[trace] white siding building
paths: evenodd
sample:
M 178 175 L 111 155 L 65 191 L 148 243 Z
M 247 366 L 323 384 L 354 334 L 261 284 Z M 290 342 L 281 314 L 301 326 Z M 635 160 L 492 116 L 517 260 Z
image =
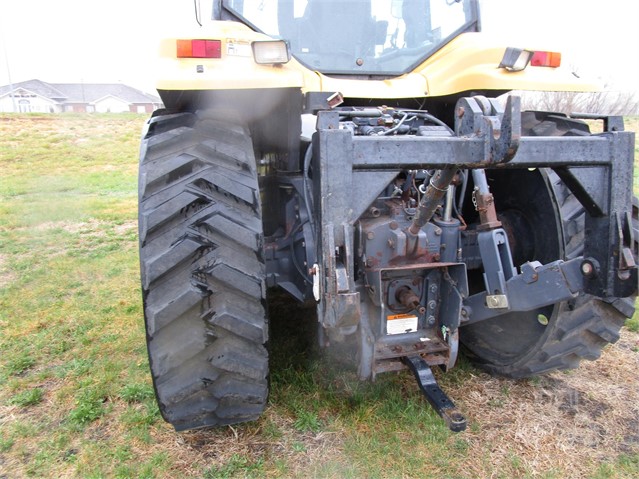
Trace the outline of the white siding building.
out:
M 27 113 L 90 112 L 126 112 L 149 113 L 162 106 L 159 98 L 123 84 L 58 84 L 48 83 L 38 80 L 32 80 L 0 87 L 0 113 L 14 112 Z

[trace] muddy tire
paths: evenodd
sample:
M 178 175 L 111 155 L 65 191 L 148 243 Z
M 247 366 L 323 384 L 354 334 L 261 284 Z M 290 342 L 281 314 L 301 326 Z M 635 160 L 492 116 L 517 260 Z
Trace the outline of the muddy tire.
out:
M 576 299 L 529 312 L 510 313 L 462 328 L 460 339 L 468 356 L 482 368 L 494 374 L 517 378 L 529 377 L 554 370 L 577 367 L 581 359 L 593 360 L 599 358 L 603 347 L 618 340 L 620 330 L 627 318 L 632 317 L 635 309 L 635 297 L 601 299 L 582 293 Z M 544 170 L 539 172 L 501 172 L 489 173 L 498 212 L 519 229 L 513 233 L 516 238 L 531 237 L 532 243 L 515 246 L 516 267 L 526 260 L 538 259 L 544 264 L 557 258 L 571 259 L 582 254 L 584 242 L 584 224 L 585 214 L 582 206 L 552 170 Z M 588 128 L 584 123 L 559 116 L 553 118 L 526 112 L 522 121 L 525 134 L 531 136 L 569 136 L 590 134 Z M 636 197 L 633 209 L 634 227 L 636 232 L 638 211 Z
M 263 234 L 257 172 L 250 134 L 242 124 L 209 112 L 196 113 L 159 114 L 150 120 L 144 133 L 141 150 L 139 185 L 139 219 L 141 275 L 148 351 L 154 386 L 162 416 L 178 430 L 256 420 L 263 411 L 267 400 L 268 355 L 265 346 L 268 336 L 265 301 L 264 264 L 262 253 Z

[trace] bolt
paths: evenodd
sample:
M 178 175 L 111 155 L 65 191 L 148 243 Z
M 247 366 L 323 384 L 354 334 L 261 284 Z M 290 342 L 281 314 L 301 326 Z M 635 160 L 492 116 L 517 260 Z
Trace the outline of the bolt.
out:
M 374 239 L 374 232 L 370 231 L 368 232 L 367 233 L 367 239 L 370 240 Z
M 434 310 L 436 306 L 436 301 L 434 300 L 432 300 L 428 302 L 428 308 L 432 310 Z
M 430 286 L 430 292 L 432 293 L 436 293 L 438 289 L 437 285 L 435 284 L 434 284 Z
M 488 298 L 489 301 L 491 306 L 495 307 L 499 305 L 499 299 L 493 296 L 492 296 Z
M 592 278 L 597 276 L 599 271 L 599 264 L 597 260 L 593 258 L 587 258 L 582 261 L 580 268 L 583 275 L 587 278 Z
M 398 223 L 395 221 L 391 221 L 389 224 L 390 229 L 392 230 L 396 230 L 398 227 Z
M 391 249 L 395 247 L 395 243 L 392 239 L 388 239 L 387 243 L 388 245 Z
M 440 236 L 442 233 L 442 232 L 441 228 L 437 227 L 436 227 L 434 231 L 434 232 L 436 236 Z
M 362 66 L 364 62 L 362 58 L 358 58 L 356 61 L 356 63 L 358 66 Z
M 467 317 L 468 315 L 468 311 L 464 308 L 462 308 L 461 313 L 461 314 L 463 317 Z
M 583 275 L 585 276 L 589 276 L 593 274 L 594 268 L 592 264 L 588 262 L 583 262 L 581 266 L 581 270 Z
M 427 321 L 429 326 L 433 326 L 434 325 L 436 321 L 435 317 L 431 315 L 432 316 L 428 316 Z

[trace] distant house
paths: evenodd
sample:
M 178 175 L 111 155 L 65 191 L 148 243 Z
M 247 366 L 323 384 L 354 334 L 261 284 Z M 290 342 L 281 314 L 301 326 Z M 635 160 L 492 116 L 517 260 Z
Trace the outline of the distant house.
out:
M 46 113 L 69 112 L 125 112 L 150 113 L 162 106 L 160 98 L 123 84 L 115 83 L 96 84 L 92 83 L 49 83 L 35 79 L 14 84 L 0 87 L 0 112 L 42 112 Z

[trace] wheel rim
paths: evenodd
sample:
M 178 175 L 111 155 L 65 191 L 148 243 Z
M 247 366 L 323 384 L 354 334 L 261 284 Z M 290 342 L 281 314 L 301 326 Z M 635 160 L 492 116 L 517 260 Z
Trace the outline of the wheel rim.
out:
M 498 214 L 511 241 L 511 245 L 515 266 L 518 267 L 526 261 L 535 260 L 545 263 L 563 257 L 564 249 L 560 208 L 547 174 L 539 170 L 517 170 L 488 172 L 488 175 Z M 542 342 L 552 328 L 561 309 L 561 303 L 527 312 L 511 312 L 492 319 L 464 327 L 461 332 L 461 342 L 472 358 L 481 363 L 489 363 L 496 366 L 509 366 L 535 352 L 538 344 Z M 469 275 L 472 291 L 476 292 L 485 290 L 482 275 L 476 272 Z

